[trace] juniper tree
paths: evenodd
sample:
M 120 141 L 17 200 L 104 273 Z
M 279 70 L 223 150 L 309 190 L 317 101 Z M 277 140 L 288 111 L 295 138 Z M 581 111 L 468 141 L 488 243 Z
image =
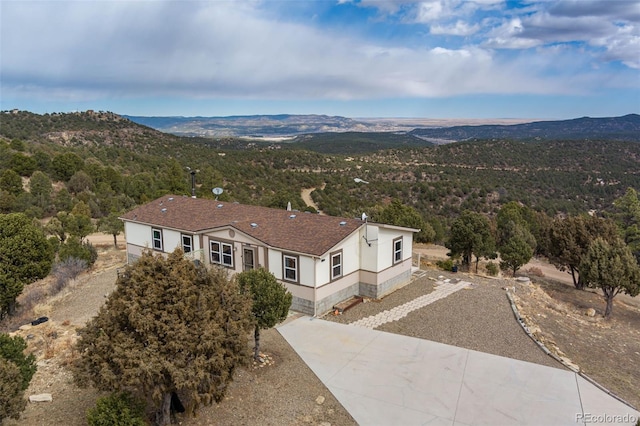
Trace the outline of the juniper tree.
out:
M 237 277 L 241 290 L 250 294 L 253 300 L 252 310 L 252 314 L 254 321 L 254 338 L 255 342 L 254 351 L 254 359 L 259 359 L 260 337 L 260 329 L 267 329 L 273 327 L 280 322 L 286 319 L 290 307 L 292 302 L 292 296 L 282 284 L 278 282 L 273 274 L 263 268 L 259 268 L 240 273 Z
M 391 203 L 384 208 L 375 218 L 377 222 L 418 229 L 420 230 L 415 237 L 417 242 L 426 243 L 433 242 L 436 233 L 430 224 L 425 221 L 420 213 L 414 208 L 408 205 L 403 204 L 400 200 L 394 199 Z
M 580 265 L 581 275 L 587 286 L 602 289 L 606 304 L 604 318 L 610 317 L 613 307 L 613 299 L 620 293 L 626 293 L 633 297 L 637 296 L 640 292 L 640 268 L 631 251 L 621 238 L 617 238 L 611 243 L 599 237 L 592 242 L 584 256 Z
M 113 236 L 114 248 L 118 249 L 117 248 L 117 237 L 120 233 L 124 231 L 124 225 L 123 221 L 119 219 L 119 215 L 113 211 L 106 217 L 100 219 L 98 223 L 98 229 L 103 233 L 108 234 Z
M 536 245 L 535 239 L 528 229 L 528 225 L 525 222 L 508 219 L 502 221 L 498 220 L 498 250 L 501 259 L 500 263 L 501 269 L 511 271 L 515 277 L 516 272 L 532 258 Z
M 466 210 L 451 224 L 449 239 L 446 243 L 446 247 L 450 249 L 450 256 L 455 257 L 461 255 L 463 265 L 468 268 L 471 263 L 473 254 L 476 256 L 476 273 L 480 257 L 491 258 L 495 258 L 495 239 L 492 228 L 491 223 L 487 217 L 479 213 Z
M 137 396 L 146 398 L 155 411 L 157 425 L 169 424 L 172 395 L 176 392 L 185 403 L 188 412 L 222 399 L 236 368 L 248 359 L 247 337 L 251 327 L 251 300 L 249 295 L 241 293 L 236 282 L 228 279 L 225 271 L 217 269 L 207 270 L 184 258 L 182 250 L 178 249 L 165 258 L 146 251 L 136 263 L 127 267 L 117 280 L 116 288 L 98 314 L 79 333 L 81 337 L 77 346 L 81 355 L 75 365 L 74 373 L 80 385 L 92 384 L 104 391 L 128 391 Z
M 15 311 L 17 297 L 22 291 L 25 285 L 29 284 L 48 275 L 51 269 L 54 255 L 53 249 L 47 240 L 41 228 L 35 225 L 31 219 L 20 213 L 0 215 L 0 319 L 6 314 L 12 315 Z
M 24 397 L 24 393 L 36 371 L 35 357 L 31 354 L 25 356 L 25 351 L 27 346 L 23 339 L 18 336 L 11 337 L 6 334 L 0 333 L 0 424 L 4 418 L 11 418 L 18 419 L 20 414 L 24 409 L 26 405 L 26 400 Z
M 19 419 L 21 412 L 26 408 L 26 400 L 24 397 L 24 392 L 19 385 L 22 377 L 19 368 L 13 363 L 0 357 L 0 425 L 5 418 Z
M 617 236 L 618 231 L 613 221 L 587 215 L 579 215 L 561 219 L 556 219 L 550 227 L 548 240 L 549 250 L 547 254 L 550 262 L 561 271 L 569 270 L 572 277 L 575 288 L 581 290 L 586 286 L 580 270 L 580 264 L 590 245 L 596 238 L 600 237 L 609 242 L 613 241 Z

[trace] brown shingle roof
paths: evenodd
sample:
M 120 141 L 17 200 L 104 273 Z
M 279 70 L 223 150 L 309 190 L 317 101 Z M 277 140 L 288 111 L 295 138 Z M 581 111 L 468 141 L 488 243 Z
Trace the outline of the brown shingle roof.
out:
M 269 246 L 291 251 L 319 256 L 324 254 L 334 246 L 365 223 L 360 220 L 328 216 L 226 202 L 220 202 L 208 199 L 197 199 L 181 196 L 167 195 L 130 211 L 122 216 L 124 220 L 156 226 L 162 228 L 169 228 L 189 233 L 199 233 L 221 227 L 230 226 L 261 241 Z

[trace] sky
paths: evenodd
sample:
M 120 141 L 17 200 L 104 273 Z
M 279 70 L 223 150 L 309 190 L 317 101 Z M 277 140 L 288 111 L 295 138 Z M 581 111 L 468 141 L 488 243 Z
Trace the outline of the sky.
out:
M 0 0 L 0 110 L 20 109 L 40 113 L 92 110 L 144 116 L 220 116 L 266 114 L 322 114 L 352 117 L 511 118 L 565 119 L 585 116 L 608 117 L 640 112 L 640 0 L 531 0 L 525 1 L 479 0 L 378 1 L 364 0 L 256 0 L 216 1 L 168 0 Z

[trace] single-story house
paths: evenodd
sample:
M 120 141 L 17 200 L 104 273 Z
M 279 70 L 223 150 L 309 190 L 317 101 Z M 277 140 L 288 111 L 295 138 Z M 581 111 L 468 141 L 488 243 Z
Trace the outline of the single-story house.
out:
M 356 295 L 378 298 L 407 283 L 411 276 L 413 234 L 420 230 L 370 222 L 365 220 L 344 218 L 183 196 L 167 195 L 132 210 L 121 217 L 124 222 L 128 262 L 134 262 L 145 249 L 167 254 L 180 246 L 187 256 L 210 267 L 214 265 L 226 268 L 233 273 L 259 267 L 268 269 L 293 295 L 292 309 L 311 315 L 319 315 L 329 310 L 336 304 Z

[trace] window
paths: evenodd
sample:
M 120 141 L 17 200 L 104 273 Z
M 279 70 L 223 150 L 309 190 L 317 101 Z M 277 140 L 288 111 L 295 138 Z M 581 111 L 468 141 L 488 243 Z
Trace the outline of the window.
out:
M 210 255 L 211 263 L 220 264 L 229 267 L 233 267 L 233 246 L 231 243 L 227 243 L 216 241 L 210 241 Z
M 182 248 L 184 253 L 190 253 L 193 251 L 193 247 L 192 236 L 188 235 L 182 235 Z
M 402 257 L 402 237 L 399 238 L 394 240 L 393 241 L 393 263 L 395 264 L 400 262 L 403 260 Z
M 152 231 L 152 239 L 153 249 L 162 251 L 163 250 L 162 231 L 161 229 L 157 229 L 153 228 Z
M 342 276 L 342 251 L 340 251 L 331 254 L 331 278 L 332 280 L 338 278 Z
M 283 255 L 283 279 L 287 281 L 298 282 L 298 257 L 289 255 Z

